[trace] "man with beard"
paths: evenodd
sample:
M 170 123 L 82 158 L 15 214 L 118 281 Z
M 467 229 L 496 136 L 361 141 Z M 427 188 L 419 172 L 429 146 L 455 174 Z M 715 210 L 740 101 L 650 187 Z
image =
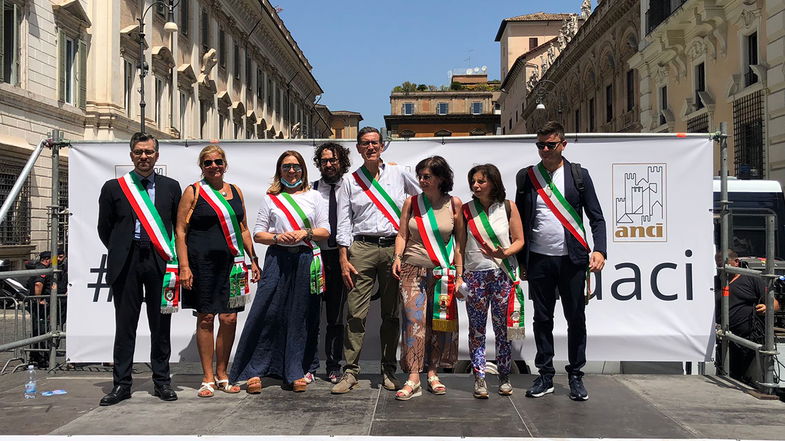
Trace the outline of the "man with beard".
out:
M 314 157 L 314 163 L 321 173 L 321 179 L 313 182 L 313 188 L 318 191 L 327 203 L 329 208 L 328 217 L 331 232 L 328 239 L 319 243 L 322 253 L 322 260 L 325 268 L 326 288 L 322 299 L 325 306 L 326 325 L 325 346 L 327 376 L 333 384 L 337 383 L 341 375 L 341 367 L 344 327 L 344 307 L 346 300 L 346 291 L 341 278 L 338 245 L 336 240 L 337 232 L 337 218 L 338 204 L 337 199 L 345 182 L 343 176 L 348 170 L 350 166 L 349 150 L 339 144 L 331 142 L 326 142 L 317 147 Z M 317 355 L 305 377 L 311 379 L 319 364 L 319 360 Z

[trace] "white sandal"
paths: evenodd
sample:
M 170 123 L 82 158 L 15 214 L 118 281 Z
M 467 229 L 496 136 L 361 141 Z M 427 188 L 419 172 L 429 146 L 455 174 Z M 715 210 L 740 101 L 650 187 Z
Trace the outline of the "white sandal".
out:
M 233 394 L 241 392 L 241 387 L 235 384 L 230 384 L 229 379 L 224 379 L 222 380 L 216 380 L 217 385 L 217 389 L 227 393 Z
M 207 398 L 214 396 L 215 387 L 214 389 L 215 383 L 213 382 L 202 382 L 200 387 L 197 391 L 197 396 L 200 398 Z M 206 391 L 210 393 L 205 394 L 201 394 Z
M 404 384 L 404 386 L 409 386 L 412 391 L 408 391 L 402 388 L 396 392 L 395 400 L 407 401 L 412 398 L 421 396 L 422 394 L 421 383 L 415 383 L 411 380 L 407 380 Z

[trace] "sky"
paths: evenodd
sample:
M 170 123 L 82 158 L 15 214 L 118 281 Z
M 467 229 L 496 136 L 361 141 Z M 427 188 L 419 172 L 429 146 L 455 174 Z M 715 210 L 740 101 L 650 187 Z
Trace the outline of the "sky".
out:
M 576 13 L 580 11 L 580 0 L 523 1 L 503 0 L 404 0 L 396 1 L 364 0 L 321 1 L 309 0 L 271 0 L 272 5 L 283 9 L 279 14 L 300 48 L 313 67 L 313 74 L 324 92 L 319 103 L 327 105 L 332 111 L 345 110 L 360 112 L 364 118 L 360 126 L 384 127 L 384 115 L 390 114 L 389 96 L 393 87 L 405 81 L 437 86 L 449 84 L 448 70 L 487 66 L 489 80 L 500 80 L 500 44 L 494 40 L 502 19 L 535 12 Z

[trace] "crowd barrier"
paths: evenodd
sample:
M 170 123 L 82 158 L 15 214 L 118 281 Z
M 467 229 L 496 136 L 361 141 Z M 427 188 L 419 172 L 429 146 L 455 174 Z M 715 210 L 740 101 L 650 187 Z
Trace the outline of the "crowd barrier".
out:
M 42 338 L 52 331 L 50 320 L 52 308 L 50 304 L 50 296 L 24 296 L 20 298 L 5 296 L 0 298 L 0 348 L 5 348 L 0 352 L 3 364 L 0 374 L 4 373 L 13 365 L 12 371 L 32 363 L 41 369 L 51 367 L 49 362 L 50 350 L 54 349 L 55 353 L 63 356 L 65 351 L 64 339 L 47 337 L 44 341 L 39 341 L 22 344 L 26 340 L 37 338 Z M 67 295 L 61 294 L 56 296 L 56 306 L 55 330 L 63 331 L 66 325 Z

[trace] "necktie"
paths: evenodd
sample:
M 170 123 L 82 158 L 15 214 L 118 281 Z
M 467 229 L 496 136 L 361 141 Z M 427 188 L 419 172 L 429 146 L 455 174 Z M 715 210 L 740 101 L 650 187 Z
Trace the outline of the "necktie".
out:
M 337 246 L 336 238 L 337 226 L 337 211 L 336 188 L 336 184 L 332 183 L 334 184 L 330 184 L 329 205 L 329 211 L 328 215 L 330 227 L 331 232 L 327 243 L 329 247 L 333 248 Z
M 140 244 L 144 244 L 149 245 L 151 242 L 150 238 L 147 232 L 144 227 L 140 224 L 139 236 Z M 144 178 L 140 181 L 146 193 L 150 183 L 150 179 Z

